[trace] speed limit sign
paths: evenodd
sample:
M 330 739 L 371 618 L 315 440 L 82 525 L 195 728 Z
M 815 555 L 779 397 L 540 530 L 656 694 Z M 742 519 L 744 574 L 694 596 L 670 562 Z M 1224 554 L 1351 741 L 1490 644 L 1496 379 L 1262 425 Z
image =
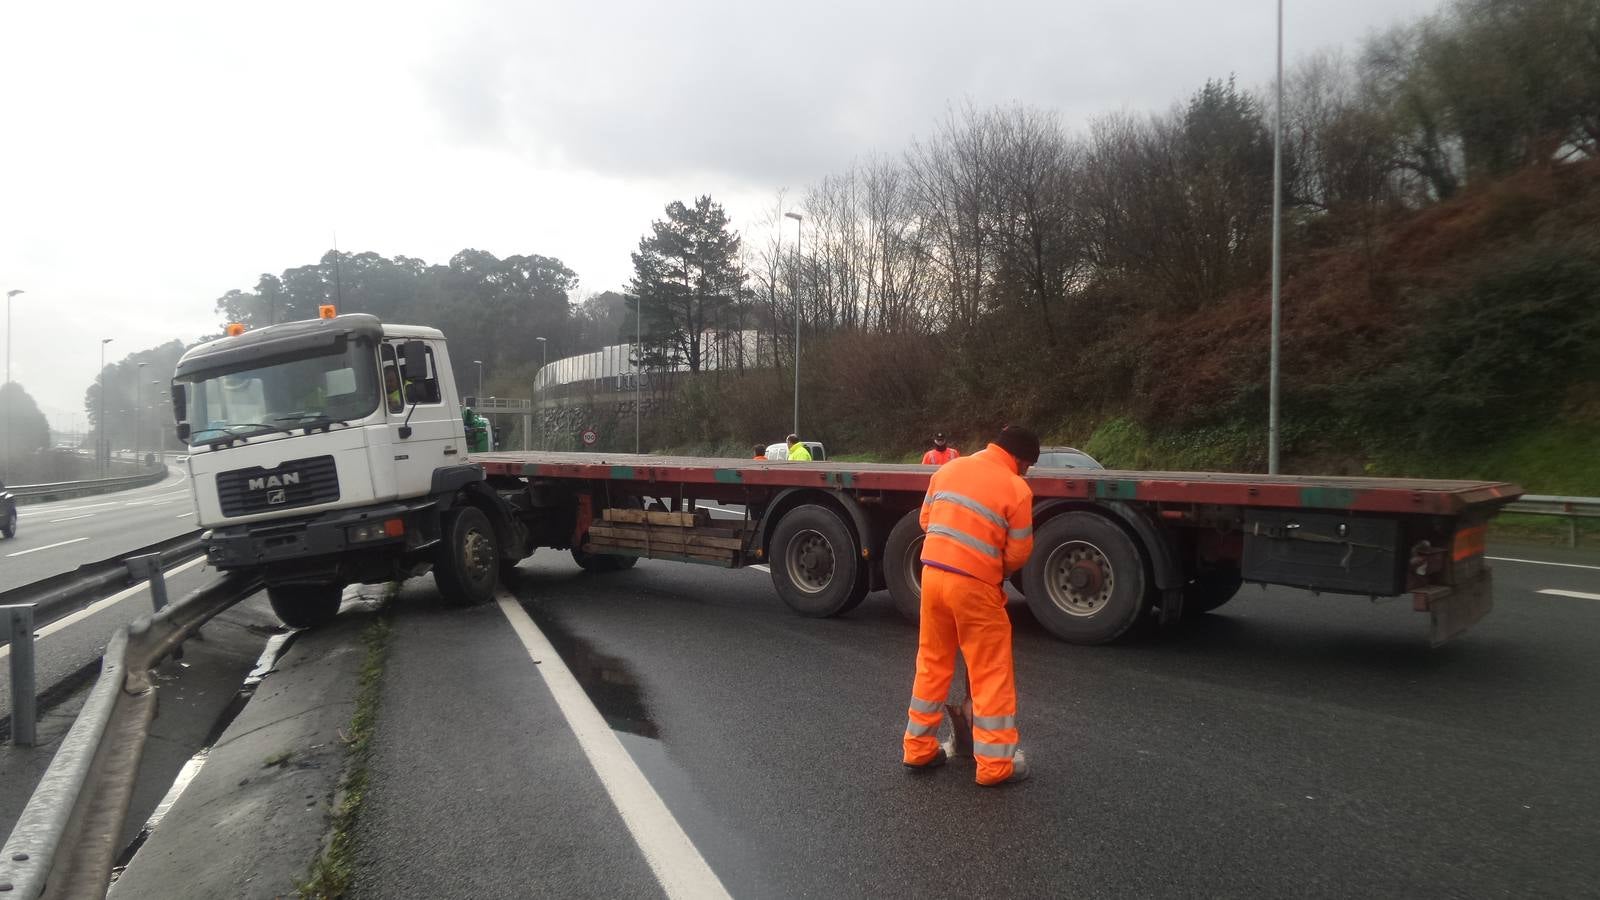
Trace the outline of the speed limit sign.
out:
M 586 446 L 592 446 L 598 441 L 598 433 L 592 428 L 588 428 L 582 431 L 581 436 L 582 443 Z

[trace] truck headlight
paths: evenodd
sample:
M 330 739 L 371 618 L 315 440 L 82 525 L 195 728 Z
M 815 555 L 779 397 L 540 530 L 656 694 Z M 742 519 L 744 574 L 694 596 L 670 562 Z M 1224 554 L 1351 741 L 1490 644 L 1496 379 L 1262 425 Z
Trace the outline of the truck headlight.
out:
M 395 518 L 382 521 L 365 523 L 347 528 L 347 540 L 352 543 L 368 542 L 386 538 L 401 537 L 406 533 L 403 520 Z

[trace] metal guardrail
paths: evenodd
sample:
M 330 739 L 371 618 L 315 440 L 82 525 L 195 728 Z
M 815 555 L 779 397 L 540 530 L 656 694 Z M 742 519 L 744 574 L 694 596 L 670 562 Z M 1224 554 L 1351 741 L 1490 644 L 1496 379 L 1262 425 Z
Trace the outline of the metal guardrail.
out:
M 19 505 L 30 503 L 46 502 L 145 486 L 157 483 L 169 475 L 164 464 L 149 471 L 134 475 L 34 485 L 14 485 L 7 488 L 16 499 Z
M 117 630 L 107 645 L 98 681 L 0 852 L 0 894 L 26 898 L 104 897 L 109 881 L 149 727 L 156 710 L 156 685 L 149 670 L 208 620 L 262 588 L 259 574 L 230 574 L 154 614 Z
M 1600 498 L 1538 495 L 1524 495 L 1518 500 L 1503 507 L 1502 512 L 1535 515 L 1546 515 L 1567 518 L 1567 542 L 1569 547 L 1576 547 L 1578 538 L 1576 520 L 1580 518 L 1600 518 Z
M 5 591 L 0 593 L 0 606 L 32 604 L 36 625 L 42 625 L 70 609 L 83 606 L 118 588 L 125 587 L 139 580 L 129 573 L 129 560 L 135 557 L 158 554 L 163 568 L 189 560 L 204 553 L 199 531 L 195 531 L 98 562 L 85 564 L 74 570 Z M 9 630 L 0 637 L 9 639 Z

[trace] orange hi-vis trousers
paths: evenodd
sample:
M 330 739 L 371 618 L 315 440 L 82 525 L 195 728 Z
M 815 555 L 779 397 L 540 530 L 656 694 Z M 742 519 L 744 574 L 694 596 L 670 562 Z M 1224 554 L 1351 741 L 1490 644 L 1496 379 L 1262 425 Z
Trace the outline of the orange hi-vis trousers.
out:
M 937 733 L 951 682 L 958 648 L 966 660 L 972 696 L 974 753 L 979 784 L 995 784 L 1011 777 L 1018 740 L 1011 626 L 1006 613 L 1003 588 L 930 566 L 923 567 L 920 636 L 915 678 L 904 740 L 904 762 L 914 765 L 930 762 L 938 753 Z

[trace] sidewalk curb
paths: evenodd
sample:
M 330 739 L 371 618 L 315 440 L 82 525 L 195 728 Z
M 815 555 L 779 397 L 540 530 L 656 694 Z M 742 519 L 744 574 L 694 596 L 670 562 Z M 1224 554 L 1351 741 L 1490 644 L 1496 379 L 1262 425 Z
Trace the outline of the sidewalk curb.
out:
M 347 752 L 340 735 L 349 729 L 366 652 L 361 638 L 375 618 L 371 611 L 349 610 L 331 625 L 298 635 L 248 703 L 210 751 L 206 763 L 107 895 L 118 900 L 145 898 L 273 898 L 291 895 L 322 850 Z

